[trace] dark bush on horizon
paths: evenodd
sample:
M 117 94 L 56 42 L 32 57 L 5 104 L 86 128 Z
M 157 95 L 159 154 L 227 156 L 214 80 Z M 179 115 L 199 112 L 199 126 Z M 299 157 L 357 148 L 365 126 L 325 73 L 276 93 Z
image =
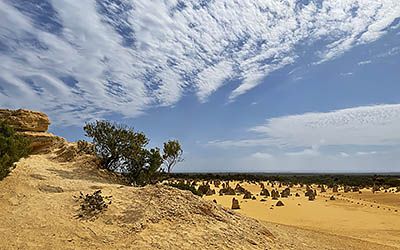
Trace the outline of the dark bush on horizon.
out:
M 168 184 L 169 186 L 177 188 L 181 190 L 186 190 L 190 191 L 194 194 L 198 196 L 202 196 L 203 194 L 196 189 L 196 187 L 191 185 L 180 182 L 178 183 L 172 183 Z
M 168 154 L 161 155 L 159 148 L 146 149 L 149 140 L 143 132 L 136 132 L 133 128 L 123 125 L 106 121 L 96 121 L 92 123 L 88 123 L 84 126 L 84 130 L 87 136 L 93 139 L 94 150 L 96 155 L 100 160 L 103 167 L 110 171 L 122 173 L 130 184 L 143 186 L 143 185 L 156 183 L 160 178 L 163 172 L 162 165 L 165 164 L 168 168 L 168 162 L 165 160 L 180 154 L 172 150 L 167 151 Z M 180 149 L 180 145 L 178 141 L 174 141 L 179 145 L 176 150 Z M 168 145 L 169 141 L 163 145 Z
M 0 180 L 4 179 L 10 172 L 10 170 L 14 163 L 20 159 L 29 155 L 30 151 L 30 144 L 28 140 L 23 137 L 19 135 L 9 126 L 3 122 L 0 122 Z
M 342 185 L 362 187 L 371 187 L 375 185 L 380 186 L 386 186 L 395 187 L 400 186 L 400 175 L 389 175 L 381 174 L 383 175 L 363 174 L 297 174 L 253 173 L 175 173 L 169 176 L 170 178 L 186 180 L 191 179 L 202 180 L 206 181 L 215 180 L 233 181 L 234 180 L 261 181 L 276 181 L 288 184 L 322 184 L 330 186 L 337 185 Z

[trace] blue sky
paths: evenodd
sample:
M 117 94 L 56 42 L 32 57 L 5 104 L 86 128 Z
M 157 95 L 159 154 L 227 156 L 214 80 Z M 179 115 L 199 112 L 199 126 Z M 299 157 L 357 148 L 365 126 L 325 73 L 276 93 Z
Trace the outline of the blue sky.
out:
M 82 124 L 95 119 L 109 119 L 128 124 L 145 133 L 151 138 L 151 146 L 161 146 L 163 141 L 174 138 L 181 141 L 185 151 L 185 161 L 176 169 L 180 171 L 260 171 L 376 172 L 400 171 L 400 2 L 391 0 L 318 0 L 298 1 L 226 0 L 212 1 L 166 0 L 162 1 L 106 0 L 69 1 L 55 0 L 18 1 L 0 0 L 0 106 L 10 108 L 28 108 L 47 112 L 53 121 L 51 131 L 70 140 L 83 139 Z

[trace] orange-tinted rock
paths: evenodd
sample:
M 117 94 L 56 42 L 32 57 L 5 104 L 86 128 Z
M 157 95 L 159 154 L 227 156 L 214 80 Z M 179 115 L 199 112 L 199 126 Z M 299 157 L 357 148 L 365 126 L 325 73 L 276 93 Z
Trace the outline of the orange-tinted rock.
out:
M 41 112 L 26 110 L 20 109 L 18 110 L 0 109 L 0 120 L 5 122 L 7 124 L 12 127 L 17 131 L 43 132 L 47 132 L 50 121 L 47 115 Z

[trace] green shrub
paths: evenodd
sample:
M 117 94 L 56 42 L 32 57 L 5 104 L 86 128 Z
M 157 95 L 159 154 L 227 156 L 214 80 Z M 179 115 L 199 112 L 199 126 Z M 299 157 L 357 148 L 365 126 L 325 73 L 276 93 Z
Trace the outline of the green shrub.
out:
M 0 180 L 6 177 L 9 173 L 12 166 L 14 162 L 17 162 L 20 158 L 25 157 L 29 154 L 30 150 L 30 144 L 28 140 L 21 136 L 15 133 L 15 131 L 9 126 L 3 122 L 0 122 Z
M 103 167 L 111 171 L 123 173 L 127 178 L 127 180 L 130 184 L 139 185 L 143 185 L 156 183 L 160 179 L 162 171 L 161 165 L 169 163 L 175 165 L 180 158 L 182 151 L 178 142 L 174 141 L 175 149 L 177 142 L 179 152 L 174 152 L 173 148 L 168 150 L 168 154 L 161 155 L 159 148 L 147 149 L 146 147 L 150 140 L 141 132 L 137 132 L 132 128 L 119 124 L 114 123 L 107 121 L 97 121 L 92 123 L 88 123 L 84 126 L 84 130 L 87 136 L 93 138 L 94 152 L 99 158 Z M 170 145 L 169 142 L 163 146 Z

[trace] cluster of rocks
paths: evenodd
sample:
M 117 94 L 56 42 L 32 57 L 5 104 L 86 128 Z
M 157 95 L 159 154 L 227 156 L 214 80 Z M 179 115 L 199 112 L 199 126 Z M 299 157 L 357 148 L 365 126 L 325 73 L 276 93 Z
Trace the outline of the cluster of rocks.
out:
M 234 189 L 232 188 L 227 184 L 224 184 L 223 182 L 222 187 L 219 191 L 219 195 L 234 195 L 236 194 Z
M 211 189 L 210 185 L 208 183 L 204 183 L 198 187 L 198 191 L 203 195 L 210 196 L 210 195 L 214 195 L 216 193 L 214 189 Z
M 33 154 L 42 153 L 46 153 L 56 147 L 60 147 L 66 143 L 64 139 L 47 132 L 50 124 L 50 121 L 47 115 L 41 112 L 39 112 L 21 109 L 18 110 L 0 109 L 0 120 L 13 128 L 19 134 L 28 139 L 31 143 L 31 149 Z

